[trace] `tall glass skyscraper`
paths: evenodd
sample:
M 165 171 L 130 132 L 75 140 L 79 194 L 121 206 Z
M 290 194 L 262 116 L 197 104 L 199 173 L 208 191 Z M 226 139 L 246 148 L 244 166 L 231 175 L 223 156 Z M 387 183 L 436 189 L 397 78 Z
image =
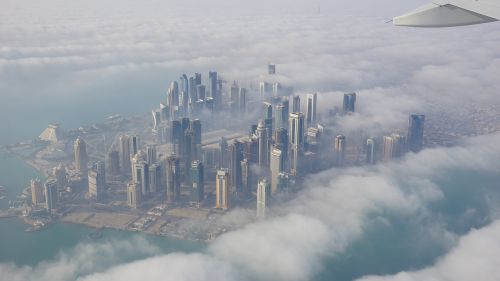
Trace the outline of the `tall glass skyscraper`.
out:
M 408 134 L 407 140 L 408 144 L 408 149 L 413 152 L 418 152 L 422 149 L 423 143 L 425 117 L 424 115 L 420 115 L 412 114 L 414 115 L 410 115 L 409 119 Z

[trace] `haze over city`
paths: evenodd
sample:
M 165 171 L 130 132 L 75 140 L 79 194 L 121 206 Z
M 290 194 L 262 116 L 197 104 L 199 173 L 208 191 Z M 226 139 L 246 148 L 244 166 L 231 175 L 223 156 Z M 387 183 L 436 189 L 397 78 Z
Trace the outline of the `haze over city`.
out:
M 266 1 L 193 0 L 149 1 L 20 1 L 0 0 L 0 131 L 0 280 L 489 280 L 498 280 L 500 260 L 500 58 L 498 23 L 439 29 L 419 29 L 392 26 L 390 19 L 429 1 L 270 0 Z

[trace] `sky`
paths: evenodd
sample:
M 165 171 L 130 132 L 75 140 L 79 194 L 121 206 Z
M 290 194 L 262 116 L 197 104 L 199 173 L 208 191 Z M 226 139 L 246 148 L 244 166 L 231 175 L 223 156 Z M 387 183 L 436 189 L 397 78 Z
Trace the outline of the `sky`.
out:
M 0 128 L 15 128 L 11 116 L 25 115 L 28 108 L 42 126 L 52 120 L 66 119 L 68 112 L 60 110 L 62 105 L 74 111 L 74 120 L 80 120 L 90 112 L 80 109 L 94 104 L 97 100 L 104 101 L 107 108 L 96 114 L 99 118 L 116 113 L 146 112 L 163 97 L 169 82 L 182 74 L 216 69 L 227 81 L 238 80 L 250 86 L 260 80 L 268 62 L 277 63 L 278 78 L 301 94 L 318 90 L 321 113 L 339 105 L 342 92 L 354 91 L 358 93 L 358 114 L 346 118 L 336 125 L 341 132 L 353 132 L 361 129 L 376 133 L 405 129 L 409 113 L 441 114 L 474 126 L 478 107 L 499 105 L 500 32 L 496 23 L 451 29 L 425 29 L 397 28 L 385 22 L 392 17 L 412 9 L 427 1 L 346 1 L 223 0 L 205 1 L 124 1 L 0 0 L 0 98 Z M 305 189 L 277 215 L 264 221 L 247 224 L 218 238 L 204 253 L 163 255 L 142 241 L 136 243 L 148 257 L 131 263 L 119 260 L 103 268 L 100 257 L 113 257 L 122 251 L 127 241 L 75 250 L 33 267 L 20 267 L 10 264 L 0 264 L 0 280 L 276 280 L 312 280 L 323 268 L 322 261 L 340 255 L 375 226 L 392 226 L 397 219 L 407 221 L 422 238 L 416 245 L 431 245 L 444 251 L 438 259 L 422 268 L 408 268 L 395 275 L 363 277 L 359 280 L 494 280 L 498 276 L 500 241 L 498 187 L 467 186 L 478 189 L 478 202 L 457 213 L 450 213 L 436 206 L 457 198 L 464 191 L 451 189 L 442 183 L 442 175 L 454 175 L 461 172 L 475 176 L 500 173 L 500 135 L 492 135 L 462 139 L 457 147 L 428 149 L 417 155 L 409 154 L 403 161 L 378 166 L 326 171 L 308 180 Z

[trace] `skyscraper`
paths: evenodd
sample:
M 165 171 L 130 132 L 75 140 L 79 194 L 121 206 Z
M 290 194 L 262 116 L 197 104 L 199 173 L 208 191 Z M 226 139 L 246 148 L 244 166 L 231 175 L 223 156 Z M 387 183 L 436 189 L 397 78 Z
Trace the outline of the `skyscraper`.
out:
M 132 135 L 130 138 L 130 159 L 131 159 L 139 152 L 140 148 L 140 140 L 138 135 Z
M 300 172 L 301 159 L 303 151 L 304 145 L 304 117 L 303 113 L 299 112 L 290 113 L 289 122 L 289 146 L 290 154 L 288 155 L 290 162 L 290 173 L 296 177 Z
M 248 198 L 251 196 L 252 192 L 251 188 L 252 178 L 250 167 L 248 159 L 244 158 L 241 162 L 242 191 L 242 195 L 244 198 Z
M 174 156 L 169 156 L 166 161 L 166 172 L 167 194 L 167 203 L 174 203 L 179 202 L 181 193 L 180 190 L 181 173 L 180 168 L 180 163 L 179 159 Z
M 188 114 L 189 100 L 189 80 L 186 74 L 182 74 L 180 78 L 180 96 L 181 96 L 179 105 L 182 106 L 182 107 L 184 114 Z
M 238 110 L 239 104 L 238 106 L 239 98 L 239 89 L 240 89 L 236 81 L 234 81 L 232 87 L 231 85 L 230 94 L 230 104 L 231 114 L 234 116 L 236 116 L 238 112 Z
M 216 180 L 216 204 L 214 208 L 227 210 L 229 207 L 229 173 L 227 169 L 222 169 L 217 171 Z
M 149 173 L 148 171 L 149 177 L 149 189 L 150 193 L 162 193 L 165 191 L 162 185 L 162 173 L 163 175 L 162 167 L 160 164 L 156 163 L 152 163 L 149 167 Z
M 178 84 L 175 80 L 173 83 L 172 81 L 167 92 L 167 104 L 169 107 L 171 111 L 171 116 L 175 115 L 172 113 L 179 104 L 179 89 Z
M 294 113 L 290 113 L 289 120 L 289 131 L 288 129 L 289 137 L 289 142 L 290 146 L 295 146 L 301 148 L 303 148 L 304 144 L 304 117 L 303 113 L 299 112 L 292 112 Z
M 219 143 L 219 152 L 220 150 L 219 159 L 219 163 L 218 167 L 221 168 L 228 168 L 229 164 L 228 149 L 228 145 L 227 140 L 223 137 L 221 137 L 221 139 Z
M 277 128 L 274 133 L 274 137 L 275 145 L 280 148 L 282 152 L 282 156 L 284 164 L 284 169 L 287 170 L 289 144 L 289 140 L 288 133 L 287 129 L 281 128 Z
M 111 175 L 119 175 L 120 173 L 120 156 L 118 151 L 114 150 L 109 153 L 108 152 L 107 161 L 108 162 L 107 165 L 108 165 L 107 169 Z
M 197 89 L 196 87 L 197 92 L 197 96 L 199 100 L 205 100 L 206 96 L 206 86 L 204 85 L 197 85 Z
M 52 214 L 54 209 L 57 209 L 58 207 L 59 200 L 59 196 L 57 188 L 57 184 L 56 180 L 52 179 L 49 179 L 45 182 L 44 187 L 45 202 L 47 213 Z
M 271 177 L 271 191 L 273 194 L 277 192 L 278 192 L 279 176 L 284 170 L 284 163 L 283 159 L 282 150 L 276 146 L 272 148 L 271 155 L 270 165 Z
M 368 138 L 366 144 L 366 163 L 369 164 L 375 164 L 375 140 L 371 138 Z
M 201 203 L 204 199 L 204 167 L 203 165 L 200 161 L 196 160 L 192 162 L 190 172 L 190 178 L 191 188 L 190 192 L 191 202 Z
M 92 169 L 88 173 L 88 189 L 89 197 L 97 201 L 97 202 L 101 202 L 103 199 L 106 186 L 105 176 L 104 163 L 99 161 L 94 164 Z
M 247 110 L 246 107 L 246 98 L 247 92 L 246 88 L 241 88 L 240 86 L 239 91 L 239 99 L 238 103 L 239 113 L 243 116 L 245 116 Z
M 65 188 L 67 184 L 67 174 L 64 165 L 60 164 L 59 165 L 53 168 L 53 176 L 57 182 L 58 190 L 61 190 Z
M 143 153 L 138 153 L 133 157 L 132 162 L 133 171 L 132 176 L 132 182 L 140 186 L 141 188 L 142 196 L 144 197 L 148 195 L 150 191 L 149 180 L 149 166 L 144 158 Z
M 312 126 L 316 124 L 317 122 L 317 93 L 313 93 L 315 94 L 308 94 L 307 97 L 307 109 L 306 113 L 307 127 Z
M 44 189 L 40 180 L 38 179 L 32 179 L 30 183 L 31 192 L 32 202 L 35 205 L 42 204 L 44 201 L 45 203 L 44 193 Z
M 295 112 L 300 112 L 300 107 L 301 109 L 300 102 L 300 96 L 294 96 L 293 98 L 292 107 L 292 111 Z
M 230 185 L 234 191 L 238 192 L 242 192 L 242 183 L 241 162 L 243 159 L 243 145 L 238 140 L 234 140 L 232 144 L 229 147 L 229 157 L 230 163 L 229 167 Z
M 418 115 L 414 114 L 409 117 L 408 135 L 407 139 L 408 143 L 408 149 L 413 152 L 417 153 L 418 152 L 422 149 L 423 143 L 424 128 L 425 116 L 423 115 Z
M 276 104 L 274 110 L 275 114 L 274 123 L 274 128 L 276 129 L 283 128 L 285 125 L 286 127 L 286 123 L 287 122 L 283 123 L 283 119 L 282 117 L 284 109 L 283 105 L 281 104 Z
M 262 169 L 268 165 L 268 141 L 266 129 L 262 120 L 261 120 L 258 125 L 257 129 L 257 133 L 259 148 L 258 166 Z
M 344 114 L 353 113 L 355 112 L 356 94 L 357 93 L 346 93 L 348 94 L 344 94 L 343 103 L 343 112 Z
M 276 74 L 276 65 L 274 64 L 268 64 L 268 73 L 269 75 L 273 75 Z
M 121 135 L 120 138 L 120 164 L 122 171 L 122 172 L 126 172 L 128 174 L 131 170 L 131 161 L 130 154 L 131 156 L 130 149 L 130 139 L 128 135 Z
M 405 137 L 398 134 L 393 134 L 390 136 L 384 136 L 383 141 L 383 159 L 384 161 L 388 161 L 394 158 L 400 157 L 401 156 L 405 153 L 406 149 L 406 139 Z
M 215 72 L 209 72 L 209 80 L 208 85 L 211 97 L 214 99 L 214 106 L 216 110 L 220 109 L 221 103 L 221 99 L 220 94 L 218 90 L 218 73 L 214 71 Z
M 157 155 L 156 146 L 154 145 L 148 145 L 147 148 L 147 157 L 146 162 L 150 165 L 157 162 Z
M 156 134 L 159 126 L 161 122 L 161 112 L 158 110 L 152 110 L 152 130 L 153 134 Z
M 195 120 L 191 120 L 190 127 L 193 130 L 195 138 L 195 143 L 199 145 L 202 143 L 202 125 L 200 119 L 193 119 Z
M 279 82 L 276 82 L 272 84 L 273 90 L 273 96 L 274 98 L 278 98 L 280 94 L 280 92 L 281 86 Z
M 86 175 L 87 173 L 88 158 L 86 148 L 86 143 L 82 138 L 78 137 L 75 141 L 74 144 L 75 166 L 77 171 L 82 175 Z
M 140 207 L 142 204 L 142 194 L 141 189 L 139 184 L 135 183 L 129 183 L 127 187 L 127 197 L 128 205 L 132 208 L 136 209 Z
M 259 218 L 263 218 L 265 217 L 266 209 L 268 206 L 271 193 L 271 187 L 267 180 L 267 179 L 264 178 L 259 181 L 257 188 L 257 217 Z
M 334 148 L 335 156 L 334 154 L 335 159 L 335 163 L 337 166 L 341 166 L 344 164 L 346 145 L 346 137 L 342 135 L 338 135 L 335 139 L 335 144 Z

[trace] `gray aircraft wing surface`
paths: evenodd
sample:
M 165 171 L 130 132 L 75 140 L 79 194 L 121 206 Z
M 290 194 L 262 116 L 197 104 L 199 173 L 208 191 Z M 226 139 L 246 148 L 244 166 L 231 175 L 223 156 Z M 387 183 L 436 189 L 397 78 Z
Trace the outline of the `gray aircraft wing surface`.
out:
M 500 0 L 434 0 L 433 2 L 408 13 L 394 18 L 392 23 L 397 26 L 426 27 L 444 27 L 459 26 L 486 23 L 500 20 Z

